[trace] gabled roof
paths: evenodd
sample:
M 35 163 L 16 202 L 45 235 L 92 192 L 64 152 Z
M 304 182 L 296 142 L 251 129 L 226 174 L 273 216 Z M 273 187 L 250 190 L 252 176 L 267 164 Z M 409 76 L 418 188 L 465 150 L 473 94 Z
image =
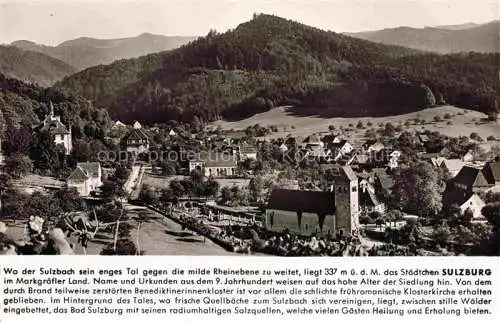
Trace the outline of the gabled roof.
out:
M 274 189 L 271 194 L 268 209 L 307 213 L 313 213 L 327 215 L 333 215 L 336 211 L 334 193 L 330 192 L 294 190 L 284 189 Z
M 77 163 L 77 167 L 79 167 L 85 170 L 87 174 L 95 178 L 99 177 L 100 171 L 100 163 L 98 162 L 86 162 L 84 163 Z
M 481 187 L 488 187 L 489 185 L 482 172 L 480 169 L 469 166 L 464 166 L 459 172 L 454 179 L 454 182 L 460 184 L 464 185 L 468 188 Z
M 494 184 L 499 181 L 500 181 L 500 162 L 488 162 L 484 167 L 482 172 L 485 178 L 490 184 Z
M 124 142 L 125 141 L 132 140 L 137 140 L 135 141 L 142 140 L 149 140 L 148 136 L 146 135 L 142 129 L 138 128 L 134 128 L 123 137 Z
M 90 177 L 88 173 L 82 168 L 78 166 L 77 167 L 71 174 L 68 178 L 68 181 L 85 181 L 89 179 Z

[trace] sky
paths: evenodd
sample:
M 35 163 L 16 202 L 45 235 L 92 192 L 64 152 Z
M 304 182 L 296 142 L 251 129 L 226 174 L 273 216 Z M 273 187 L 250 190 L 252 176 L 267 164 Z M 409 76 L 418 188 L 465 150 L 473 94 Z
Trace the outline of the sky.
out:
M 427 26 L 452 25 L 472 22 L 483 23 L 500 19 L 500 1 L 496 0 L 0 0 L 0 43 L 9 43 L 16 40 L 29 40 L 48 45 L 56 45 L 64 41 L 80 37 L 109 38 L 133 37 L 145 32 L 173 36 L 204 36 L 211 29 L 223 32 L 251 19 L 254 13 L 264 13 L 273 14 L 327 30 L 338 32 L 355 32 L 405 26 L 420 28 Z

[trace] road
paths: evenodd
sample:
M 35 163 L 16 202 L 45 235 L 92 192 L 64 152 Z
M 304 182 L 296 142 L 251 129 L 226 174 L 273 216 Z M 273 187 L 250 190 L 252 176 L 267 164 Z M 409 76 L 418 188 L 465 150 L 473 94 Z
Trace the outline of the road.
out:
M 127 193 L 128 194 L 132 193 L 133 189 L 139 178 L 141 167 L 142 166 L 138 166 L 134 165 L 131 170 L 129 177 L 125 183 L 123 188 Z

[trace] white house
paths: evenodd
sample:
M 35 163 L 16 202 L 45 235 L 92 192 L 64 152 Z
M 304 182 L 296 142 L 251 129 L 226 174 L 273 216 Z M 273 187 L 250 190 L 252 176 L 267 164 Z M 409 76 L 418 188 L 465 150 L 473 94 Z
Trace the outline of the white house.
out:
M 172 128 L 169 132 L 169 136 L 173 137 L 177 135 L 177 134 Z
M 485 218 L 481 213 L 482 208 L 487 204 L 476 194 L 473 194 L 459 206 L 463 214 L 468 208 L 473 214 L 473 220 L 485 220 Z
M 234 155 L 226 153 L 200 153 L 194 158 L 189 161 L 189 172 L 196 170 L 200 171 L 204 176 L 209 177 L 211 176 L 216 177 L 223 177 L 234 176 L 236 173 L 237 165 L 237 161 Z
M 341 140 L 341 141 L 337 143 L 333 143 L 329 145 L 329 148 L 332 152 L 333 157 L 334 155 L 334 160 L 336 161 L 340 159 L 344 156 L 350 154 L 354 149 L 354 147 L 346 140 Z
M 80 196 L 88 196 L 93 191 L 97 189 L 102 186 L 102 170 L 99 162 L 88 162 L 86 163 L 78 163 L 76 169 L 72 172 L 67 181 L 68 187 L 72 187 L 76 188 Z
M 59 116 L 54 116 L 54 107 L 51 101 L 50 106 L 51 110 L 44 120 L 42 126 L 41 131 L 46 131 L 50 133 L 54 138 L 54 143 L 57 145 L 63 145 L 66 155 L 70 154 L 73 148 L 72 143 L 72 139 L 71 126 L 68 130 L 66 127 L 61 121 Z
M 149 138 L 144 131 L 140 128 L 133 128 L 128 134 L 123 137 L 122 141 L 126 148 L 127 152 L 135 154 L 140 154 L 145 153 L 149 151 L 150 143 Z

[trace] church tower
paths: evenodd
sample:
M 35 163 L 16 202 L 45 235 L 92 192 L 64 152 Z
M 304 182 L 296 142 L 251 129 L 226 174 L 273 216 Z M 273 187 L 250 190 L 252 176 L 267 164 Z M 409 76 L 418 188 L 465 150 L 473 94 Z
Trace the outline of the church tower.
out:
M 334 169 L 334 183 L 331 189 L 335 195 L 336 217 L 336 226 L 337 232 L 341 234 L 342 236 L 351 235 L 358 231 L 359 227 L 359 219 L 358 178 L 350 166 L 342 166 Z

